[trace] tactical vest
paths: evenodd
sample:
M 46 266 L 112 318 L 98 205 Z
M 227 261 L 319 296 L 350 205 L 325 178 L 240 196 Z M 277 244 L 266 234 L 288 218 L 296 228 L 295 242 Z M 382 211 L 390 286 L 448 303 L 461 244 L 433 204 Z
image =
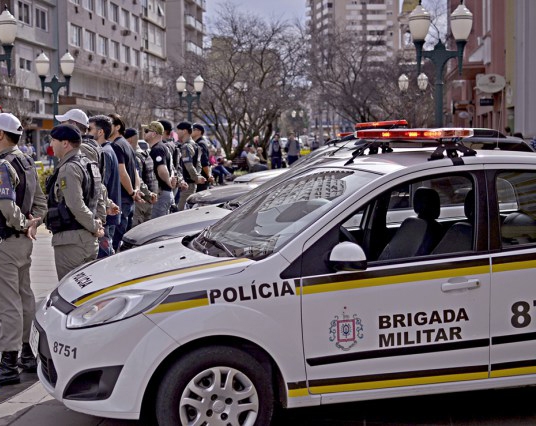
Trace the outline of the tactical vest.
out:
M 31 211 L 38 182 L 37 175 L 33 159 L 29 156 L 21 152 L 18 153 L 10 152 L 0 156 L 11 164 L 15 170 L 19 178 L 19 183 L 16 188 L 16 197 L 15 202 L 27 219 Z M 19 235 L 21 232 L 7 226 L 5 217 L 0 214 L 0 238 L 7 238 L 12 235 Z
M 148 152 L 144 151 L 136 152 L 136 155 L 139 161 L 141 177 L 142 180 L 147 186 L 150 191 L 156 193 L 158 192 L 158 183 L 156 179 L 154 168 L 154 163 Z
M 56 199 L 54 190 L 60 168 L 57 168 L 53 175 L 48 178 L 46 185 L 48 212 L 46 219 L 46 226 L 53 234 L 69 230 L 85 229 L 76 219 L 66 204 L 64 197 L 59 203 Z M 98 164 L 85 156 L 75 155 L 67 160 L 65 164 L 70 163 L 74 163 L 79 167 L 83 175 L 82 190 L 83 199 L 84 203 L 93 214 L 96 215 L 98 201 L 101 195 L 101 177 Z

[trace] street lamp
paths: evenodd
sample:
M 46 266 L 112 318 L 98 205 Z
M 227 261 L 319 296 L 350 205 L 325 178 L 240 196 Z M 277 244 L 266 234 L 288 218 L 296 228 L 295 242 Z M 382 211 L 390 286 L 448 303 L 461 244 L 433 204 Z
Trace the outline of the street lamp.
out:
M 0 42 L 4 50 L 4 54 L 0 56 L 0 62 L 6 62 L 8 74 L 8 77 L 11 77 L 11 55 L 14 43 L 16 36 L 17 24 L 16 20 L 13 16 L 9 11 L 6 4 L 4 11 L 0 15 Z
M 45 86 L 51 89 L 53 96 L 53 107 L 54 125 L 60 124 L 56 118 L 58 111 L 59 103 L 58 98 L 59 90 L 64 86 L 68 95 L 69 93 L 69 88 L 70 80 L 74 70 L 75 61 L 71 54 L 67 51 L 60 60 L 60 68 L 65 78 L 64 82 L 59 81 L 58 77 L 55 74 L 50 81 L 46 82 L 45 80 L 50 68 L 50 63 L 49 59 L 43 51 L 36 59 L 35 62 L 36 69 L 41 81 L 42 95 L 44 97 Z
M 430 15 L 422 6 L 420 0 L 419 3 L 409 16 L 409 26 L 413 41 L 416 48 L 417 64 L 417 70 L 420 74 L 421 60 L 423 56 L 431 60 L 435 67 L 435 125 L 442 128 L 443 122 L 443 74 L 445 65 L 448 60 L 457 57 L 458 61 L 458 71 L 461 76 L 463 61 L 463 54 L 466 43 L 472 27 L 473 16 L 461 0 L 460 4 L 450 16 L 452 33 L 456 41 L 457 46 L 457 50 L 447 50 L 440 38 L 432 51 L 424 51 L 423 49 L 425 38 L 428 33 L 431 21 Z
M 300 141 L 300 133 L 299 126 L 297 126 L 294 120 L 297 118 L 295 117 L 299 117 L 301 125 L 303 122 L 303 118 L 304 114 L 303 110 L 297 110 L 299 111 L 294 110 L 291 112 L 291 116 L 293 119 L 293 123 L 295 127 L 298 127 L 297 134 L 298 141 Z
M 194 89 L 196 96 L 186 90 L 186 80 L 182 75 L 176 79 L 176 88 L 179 95 L 180 101 L 180 106 L 182 106 L 182 101 L 184 94 L 187 103 L 188 111 L 188 121 L 192 123 L 192 105 L 195 98 L 199 107 L 200 98 L 204 85 L 204 80 L 200 75 L 195 78 L 193 83 Z
M 401 74 L 398 80 L 398 85 L 401 92 L 404 93 L 409 89 L 409 77 L 405 74 Z M 420 91 L 423 92 L 427 89 L 428 85 L 428 78 L 425 73 L 420 73 L 417 79 L 417 84 Z M 415 127 L 415 102 L 413 102 L 412 113 L 412 121 L 411 125 Z

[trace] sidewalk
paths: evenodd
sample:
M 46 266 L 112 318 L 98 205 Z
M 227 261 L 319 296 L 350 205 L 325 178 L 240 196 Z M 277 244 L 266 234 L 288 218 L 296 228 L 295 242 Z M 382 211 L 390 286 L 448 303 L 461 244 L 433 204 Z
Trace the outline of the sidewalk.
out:
M 44 389 L 38 381 L 29 387 L 0 404 L 0 426 L 28 426 L 32 425 L 47 426 L 68 426 L 72 425 L 85 426 L 128 426 L 138 425 L 138 422 L 105 419 L 77 413 L 70 410 L 50 396 Z M 57 286 L 57 277 L 55 267 L 53 250 L 51 246 L 51 235 L 42 225 L 38 230 L 37 239 L 34 243 L 31 272 L 32 287 L 37 301 L 41 300 Z M 0 392 L 8 391 L 8 387 L 0 387 Z

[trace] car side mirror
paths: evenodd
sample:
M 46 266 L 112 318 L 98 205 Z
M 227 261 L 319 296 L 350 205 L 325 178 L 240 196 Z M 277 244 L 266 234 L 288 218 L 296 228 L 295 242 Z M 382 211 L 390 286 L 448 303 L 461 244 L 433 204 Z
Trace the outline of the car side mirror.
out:
M 367 267 L 367 260 L 366 255 L 362 248 L 357 244 L 346 241 L 337 244 L 330 253 L 329 258 L 329 263 L 332 268 L 337 271 L 346 271 L 365 270 Z

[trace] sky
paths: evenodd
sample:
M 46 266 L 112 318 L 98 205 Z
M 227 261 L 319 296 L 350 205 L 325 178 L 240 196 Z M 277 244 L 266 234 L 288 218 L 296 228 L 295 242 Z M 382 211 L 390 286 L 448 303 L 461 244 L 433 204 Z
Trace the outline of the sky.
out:
M 267 18 L 276 17 L 284 20 L 293 21 L 298 17 L 302 22 L 305 18 L 306 0 L 231 0 L 234 4 L 238 6 L 240 10 L 247 12 L 251 12 L 257 15 Z M 215 18 L 218 10 L 218 6 L 222 2 L 219 0 L 206 0 L 206 12 L 205 17 L 209 21 Z

